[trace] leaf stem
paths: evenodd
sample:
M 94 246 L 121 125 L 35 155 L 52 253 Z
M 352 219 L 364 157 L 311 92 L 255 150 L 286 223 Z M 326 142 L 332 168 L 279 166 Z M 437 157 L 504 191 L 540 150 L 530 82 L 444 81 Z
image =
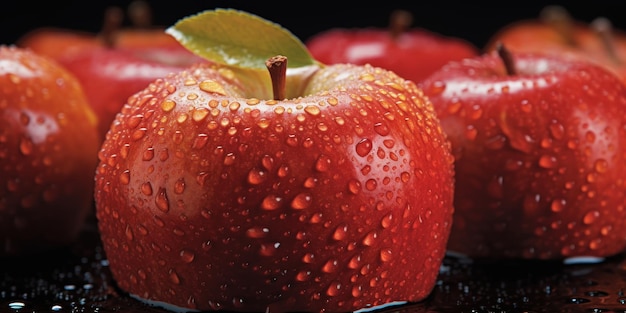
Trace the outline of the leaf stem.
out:
M 517 71 L 515 66 L 513 57 L 510 51 L 506 48 L 504 44 L 500 42 L 498 42 L 496 48 L 498 55 L 502 60 L 506 70 L 507 75 L 516 75 Z

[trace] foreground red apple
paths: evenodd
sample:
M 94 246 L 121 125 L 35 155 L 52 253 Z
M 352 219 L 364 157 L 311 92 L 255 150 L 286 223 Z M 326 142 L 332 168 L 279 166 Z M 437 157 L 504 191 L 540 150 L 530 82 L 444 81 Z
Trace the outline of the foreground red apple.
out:
M 595 63 L 604 67 L 618 76 L 626 84 L 626 33 L 622 30 L 612 27 L 611 21 L 602 17 L 598 17 L 589 24 L 575 19 L 561 6 L 548 6 L 542 12 L 538 18 L 521 20 L 513 22 L 494 33 L 485 47 L 485 51 L 492 51 L 500 44 L 506 45 L 509 50 L 519 52 L 532 52 L 549 53 L 564 57 L 578 58 Z
M 311 37 L 306 43 L 313 57 L 319 61 L 328 64 L 343 63 L 368 64 L 391 70 L 404 78 L 419 82 L 448 62 L 478 55 L 479 51 L 473 44 L 460 38 L 446 36 L 421 28 L 411 27 L 412 19 L 410 12 L 399 10 L 392 13 L 389 29 L 370 28 L 360 29 L 346 29 L 336 28 L 325 31 Z
M 51 60 L 16 47 L 0 46 L 0 257 L 19 256 L 36 253 L 67 245 L 76 239 L 93 204 L 93 174 L 97 164 L 98 147 L 95 116 L 88 104 L 79 82 L 61 66 Z
M 285 30 L 255 16 L 235 10 L 207 11 L 181 21 L 168 30 L 183 42 L 217 60 L 159 79 L 131 97 L 115 120 L 100 151 L 95 193 L 98 220 L 104 247 L 116 284 L 135 297 L 188 309 L 263 312 L 348 311 L 400 301 L 420 301 L 431 293 L 443 258 L 452 219 L 453 173 L 451 150 L 430 103 L 413 84 L 384 69 L 369 66 L 337 65 L 320 68 L 310 57 L 303 44 Z M 253 29 L 263 34 L 240 43 L 237 29 Z M 213 53 L 210 42 L 233 42 Z M 226 24 L 231 32 L 203 32 Z M 227 60 L 237 62 L 222 65 Z
M 18 43 L 19 46 L 30 49 L 39 54 L 52 57 L 79 79 L 91 105 L 99 119 L 99 134 L 102 141 L 114 118 L 130 95 L 144 88 L 151 82 L 172 72 L 176 72 L 203 60 L 182 46 L 172 37 L 166 34 L 163 28 L 156 27 L 142 28 L 121 28 L 122 11 L 118 8 L 112 7 L 106 16 L 102 32 L 94 34 L 65 29 L 42 28 L 24 35 Z
M 610 72 L 592 63 L 538 54 L 508 53 L 500 47 L 501 55 L 493 53 L 477 58 L 449 64 L 419 85 L 432 102 L 451 141 L 456 163 L 455 216 L 448 248 L 475 258 L 495 258 L 560 259 L 581 256 L 606 257 L 622 252 L 626 244 L 626 166 L 626 87 Z

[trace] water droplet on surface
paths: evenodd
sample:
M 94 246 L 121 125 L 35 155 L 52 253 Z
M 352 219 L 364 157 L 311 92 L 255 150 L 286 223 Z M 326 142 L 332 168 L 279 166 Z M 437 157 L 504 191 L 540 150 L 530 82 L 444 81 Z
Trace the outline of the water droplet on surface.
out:
M 346 238 L 348 229 L 347 225 L 343 224 L 335 228 L 335 230 L 332 236 L 332 239 L 339 241 L 343 240 Z
M 166 189 L 161 187 L 158 191 L 157 195 L 155 199 L 155 205 L 156 203 L 158 209 L 165 213 L 169 212 L 169 201 L 167 196 Z
M 261 238 L 266 237 L 269 232 L 269 229 L 264 227 L 251 227 L 253 228 L 249 228 L 246 232 L 246 236 L 247 236 L 250 238 Z
M 556 157 L 548 155 L 542 155 L 539 159 L 539 166 L 547 169 L 556 167 L 557 161 Z
M 332 283 L 327 290 L 326 293 L 329 296 L 336 296 L 340 294 L 341 287 L 342 287 L 341 283 L 334 282 L 336 283 Z
M 315 164 L 315 169 L 320 172 L 327 172 L 330 168 L 331 163 L 331 159 L 325 155 L 320 155 L 317 160 Z
M 600 212 L 594 210 L 585 214 L 583 218 L 583 223 L 586 225 L 593 224 L 591 223 L 595 222 L 600 215 Z
M 306 193 L 300 193 L 292 200 L 291 204 L 291 208 L 299 210 L 308 208 L 311 204 L 312 200 L 312 196 L 310 194 Z
M 594 165 L 594 169 L 599 173 L 606 173 L 608 170 L 609 165 L 607 161 L 604 159 L 599 159 L 595 161 Z
M 368 139 L 361 139 L 356 145 L 356 152 L 359 156 L 364 157 L 369 154 L 372 149 L 372 142 Z
M 180 251 L 180 256 L 184 263 L 190 263 L 194 261 L 195 257 L 195 253 L 193 251 L 184 249 Z
M 268 195 L 262 200 L 261 204 L 261 208 L 265 210 L 275 210 L 279 208 L 282 204 L 282 198 L 275 195 Z
M 331 259 L 327 261 L 322 268 L 322 271 L 326 273 L 331 273 L 335 272 L 338 268 L 338 261 L 334 259 Z
M 359 194 L 361 189 L 361 184 L 359 181 L 355 179 L 351 179 L 348 183 L 348 191 L 353 194 Z
M 33 143 L 30 139 L 26 138 L 22 138 L 20 141 L 19 147 L 19 151 L 24 155 L 26 156 L 31 154 L 33 151 L 34 144 Z
M 170 282 L 176 285 L 178 285 L 181 283 L 180 278 L 174 269 L 170 269 L 168 274 L 169 276 Z
M 251 170 L 250 170 L 248 174 L 248 181 L 250 184 L 257 185 L 262 183 L 266 180 L 267 176 L 267 174 L 265 171 L 255 168 Z

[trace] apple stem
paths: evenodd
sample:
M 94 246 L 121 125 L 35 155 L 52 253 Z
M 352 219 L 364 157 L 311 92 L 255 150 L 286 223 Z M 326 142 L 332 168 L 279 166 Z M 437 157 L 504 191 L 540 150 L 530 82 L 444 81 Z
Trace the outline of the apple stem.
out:
M 287 56 L 278 55 L 268 59 L 266 62 L 266 66 L 269 72 L 271 78 L 273 91 L 273 96 L 274 100 L 281 100 L 285 98 L 286 77 L 287 63 Z
M 611 21 L 607 18 L 603 17 L 598 17 L 591 22 L 591 28 L 597 33 L 601 40 L 609 57 L 616 63 L 620 65 L 621 61 L 616 52 L 613 36 L 613 29 Z
M 499 56 L 503 62 L 507 75 L 515 75 L 517 74 L 517 70 L 516 70 L 513 57 L 511 53 L 505 46 L 503 43 L 499 42 L 497 45 L 496 50 Z
M 140 28 L 147 28 L 152 26 L 152 16 L 151 8 L 148 2 L 144 0 L 134 0 L 128 5 L 127 12 L 131 22 L 135 27 Z
M 555 28 L 555 29 L 562 37 L 568 45 L 573 46 L 577 46 L 578 44 L 574 36 L 574 28 L 573 19 L 568 11 L 564 7 L 557 5 L 550 5 L 543 8 L 540 13 L 540 19 Z
M 123 22 L 123 17 L 124 15 L 123 10 L 118 7 L 113 6 L 106 9 L 104 16 L 103 26 L 100 33 L 106 47 L 113 47 L 115 44 L 115 37 Z
M 413 17 L 412 13 L 406 10 L 402 10 L 398 9 L 393 11 L 390 15 L 389 26 L 390 36 L 394 39 L 407 30 L 412 25 L 413 21 Z

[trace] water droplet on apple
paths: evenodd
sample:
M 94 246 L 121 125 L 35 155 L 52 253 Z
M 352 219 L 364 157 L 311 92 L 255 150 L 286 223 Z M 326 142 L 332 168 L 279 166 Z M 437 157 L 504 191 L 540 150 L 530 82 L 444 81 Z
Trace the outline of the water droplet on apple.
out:
M 327 172 L 330 168 L 331 163 L 331 159 L 328 156 L 321 154 L 316 161 L 315 165 L 315 169 L 319 172 Z
M 201 149 L 205 147 L 208 142 L 209 138 L 207 134 L 204 134 L 200 133 L 202 134 L 197 134 L 192 144 L 192 148 L 195 149 Z
M 317 178 L 313 177 L 309 177 L 304 181 L 303 186 L 306 188 L 311 189 L 317 186 L 318 180 Z
M 337 240 L 335 241 L 340 241 L 345 239 L 347 235 L 348 226 L 344 224 L 343 224 L 336 227 L 335 230 L 332 235 L 332 239 Z
M 147 196 L 149 196 L 153 194 L 153 191 L 152 186 L 150 182 L 144 182 L 141 186 L 140 188 L 142 193 Z
M 136 114 L 131 116 L 126 120 L 126 124 L 129 129 L 133 129 L 137 127 L 141 122 L 143 119 L 144 115 L 142 114 Z
M 556 121 L 553 121 L 549 126 L 550 133 L 554 139 L 560 140 L 564 138 L 565 133 L 565 129 L 564 126 Z
M 364 157 L 369 154 L 373 147 L 372 142 L 368 139 L 364 138 L 359 141 L 356 145 L 356 152 L 359 156 Z
M 155 199 L 155 205 L 156 203 L 158 209 L 165 213 L 169 212 L 169 201 L 167 196 L 166 189 L 161 187 L 159 189 Z
M 19 151 L 24 155 L 26 156 L 31 154 L 33 152 L 33 148 L 34 146 L 32 141 L 28 138 L 22 138 L 20 141 L 19 147 Z
M 361 256 L 359 253 L 351 258 L 347 265 L 349 269 L 356 269 L 360 267 L 361 265 L 361 260 L 362 262 Z
M 467 125 L 464 132 L 465 138 L 468 140 L 473 141 L 476 139 L 478 132 L 478 130 L 473 126 L 475 125 Z
M 379 254 L 380 260 L 383 262 L 388 262 L 392 260 L 393 259 L 393 255 L 392 250 L 388 248 L 389 249 L 382 249 Z
M 122 172 L 119 177 L 120 183 L 123 185 L 128 185 L 130 181 L 130 170 L 126 170 Z
M 390 213 L 386 215 L 381 219 L 381 225 L 383 228 L 387 228 L 391 226 L 393 218 L 393 217 L 392 213 Z
M 257 168 L 253 168 L 253 169 L 249 171 L 247 179 L 248 183 L 249 183 L 253 185 L 257 185 L 263 183 L 267 178 L 267 173 L 264 171 Z
M 313 262 L 315 259 L 315 255 L 312 253 L 308 253 L 304 255 L 302 259 L 303 262 L 308 264 L 313 263 Z
M 144 127 L 136 129 L 132 132 L 130 138 L 135 141 L 137 141 L 143 138 L 145 135 L 147 131 L 148 130 Z
M 557 212 L 562 212 L 565 207 L 567 202 L 566 201 L 565 199 L 555 199 L 551 202 L 551 206 L 550 207 L 552 212 L 559 213 Z
M 332 297 L 340 294 L 340 291 L 342 287 L 341 283 L 335 282 L 336 283 L 332 283 L 328 288 L 326 292 L 327 295 Z
M 184 179 L 185 178 L 180 178 L 175 182 L 174 187 L 174 192 L 177 194 L 181 194 L 184 192 L 186 185 Z
M 132 227 L 128 224 L 127 223 L 125 230 L 125 234 L 126 238 L 128 241 L 132 241 L 134 239 L 134 235 L 132 229 Z
M 195 258 L 195 254 L 193 251 L 184 249 L 180 251 L 180 256 L 184 263 L 189 263 L 193 262 Z
M 176 106 L 176 102 L 170 99 L 165 99 L 161 104 L 161 109 L 165 112 L 169 112 L 173 110 Z
M 282 198 L 272 194 L 269 194 L 271 195 L 267 195 L 262 201 L 261 204 L 261 208 L 264 210 L 275 210 L 279 208 L 282 204 Z
M 390 131 L 388 126 L 384 123 L 379 123 L 381 122 L 374 124 L 374 131 L 381 136 L 385 136 L 389 135 Z
M 338 261 L 335 259 L 330 259 L 323 265 L 322 270 L 323 272 L 327 273 L 331 273 L 335 272 L 338 268 Z
M 351 179 L 348 183 L 348 191 L 353 194 L 359 194 L 361 189 L 361 184 L 359 181 L 355 179 Z
M 377 187 L 377 183 L 375 179 L 368 179 L 365 183 L 365 187 L 368 191 L 372 191 L 376 189 Z
M 371 231 L 363 238 L 362 243 L 366 246 L 373 246 L 377 240 L 378 236 L 378 233 L 375 231 Z
M 248 229 L 246 232 L 246 236 L 250 238 L 262 238 L 266 237 L 269 232 L 269 229 L 264 227 L 260 227 L 256 226 L 258 227 L 253 227 Z
M 556 157 L 549 155 L 544 155 L 540 156 L 538 163 L 540 167 L 548 169 L 556 167 L 557 163 L 557 161 Z
M 276 253 L 277 249 L 280 245 L 280 243 L 272 243 L 274 244 L 263 243 L 260 248 L 259 250 L 259 254 L 262 256 L 268 257 L 272 256 Z
M 606 173 L 608 170 L 609 166 L 608 162 L 604 159 L 597 159 L 594 164 L 594 168 L 596 171 L 597 172 L 603 174 L 601 173 Z
M 587 225 L 591 224 L 597 220 L 600 215 L 600 212 L 596 210 L 594 210 L 585 214 L 583 218 L 583 222 L 586 226 Z
M 170 269 L 168 273 L 169 278 L 170 282 L 176 285 L 178 285 L 181 283 L 180 278 L 174 269 Z
M 223 85 L 218 82 L 214 80 L 205 80 L 199 83 L 199 89 L 205 92 L 210 93 L 216 93 L 222 95 L 226 95 L 226 92 Z
M 301 193 L 297 195 L 296 195 L 294 199 L 292 200 L 291 205 L 292 208 L 298 210 L 306 209 L 307 208 L 311 205 L 312 201 L 312 196 L 308 193 Z
M 309 280 L 311 276 L 311 272 L 309 271 L 304 270 L 299 272 L 298 272 L 296 276 L 296 280 L 302 282 L 307 281 Z

